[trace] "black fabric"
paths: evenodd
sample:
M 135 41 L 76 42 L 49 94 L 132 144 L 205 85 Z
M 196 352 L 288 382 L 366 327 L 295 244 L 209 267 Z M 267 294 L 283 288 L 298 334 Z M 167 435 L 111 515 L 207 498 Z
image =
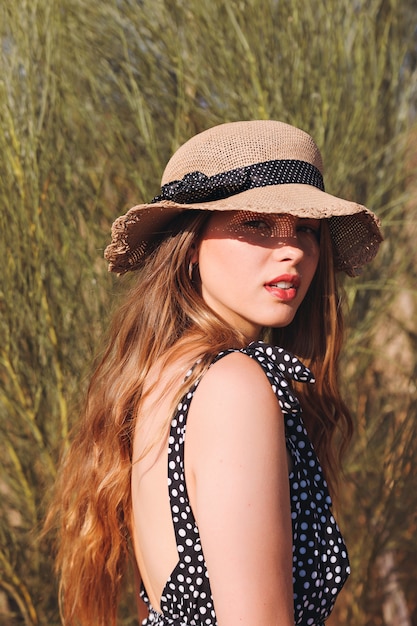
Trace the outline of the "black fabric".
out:
M 182 180 L 173 181 L 162 186 L 160 195 L 156 196 L 151 203 L 167 200 L 182 204 L 194 204 L 200 202 L 209 202 L 229 197 L 253 188 L 283 184 L 305 184 L 314 186 L 323 191 L 324 187 L 323 177 L 318 169 L 310 163 L 298 160 L 271 160 L 223 172 L 209 177 L 202 172 L 196 171 L 185 175 Z

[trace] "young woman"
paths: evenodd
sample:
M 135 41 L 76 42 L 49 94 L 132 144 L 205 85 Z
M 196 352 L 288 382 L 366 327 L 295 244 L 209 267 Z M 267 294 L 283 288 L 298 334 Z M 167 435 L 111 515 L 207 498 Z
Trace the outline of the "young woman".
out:
M 115 624 L 120 585 L 128 557 L 132 554 L 142 598 L 139 611 L 143 623 L 158 626 L 263 626 L 323 625 L 349 572 L 347 552 L 332 513 L 327 482 L 333 491 L 337 482 L 340 453 L 351 435 L 352 421 L 339 393 L 337 367 L 342 340 L 342 315 L 336 283 L 337 270 L 352 276 L 374 257 L 382 239 L 376 216 L 364 207 L 324 193 L 321 155 L 311 137 L 297 128 L 275 121 L 251 121 L 219 125 L 192 138 L 175 153 L 163 174 L 161 194 L 150 204 L 136 206 L 115 221 L 106 255 L 111 272 L 137 271 L 137 279 L 114 319 L 106 349 L 91 381 L 82 419 L 63 465 L 51 515 L 59 518 L 60 538 L 57 565 L 60 574 L 63 623 L 90 626 Z

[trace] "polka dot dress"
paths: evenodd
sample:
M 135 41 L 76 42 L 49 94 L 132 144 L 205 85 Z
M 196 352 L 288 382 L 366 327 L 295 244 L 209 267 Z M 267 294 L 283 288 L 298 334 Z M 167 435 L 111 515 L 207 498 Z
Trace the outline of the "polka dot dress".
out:
M 287 447 L 292 457 L 292 470 L 289 475 L 293 534 L 293 580 L 295 625 L 308 626 L 322 626 L 332 609 L 337 596 L 349 573 L 349 563 L 346 548 L 336 522 L 331 512 L 331 502 L 326 483 L 319 463 L 302 422 L 299 402 L 291 392 L 287 379 L 303 382 L 314 382 L 311 372 L 297 359 L 284 350 L 261 342 L 251 344 L 241 351 L 257 361 L 264 370 L 277 397 L 285 419 Z M 168 486 L 179 560 L 166 584 L 161 597 L 161 614 L 154 610 L 143 587 L 141 594 L 149 609 L 149 615 L 142 626 L 216 626 L 217 622 L 210 587 L 209 577 L 204 558 L 198 528 L 189 503 L 184 474 L 184 445 L 186 424 L 189 406 L 198 384 L 198 380 L 181 401 L 171 423 L 168 454 Z M 220 353 L 215 362 L 231 351 Z

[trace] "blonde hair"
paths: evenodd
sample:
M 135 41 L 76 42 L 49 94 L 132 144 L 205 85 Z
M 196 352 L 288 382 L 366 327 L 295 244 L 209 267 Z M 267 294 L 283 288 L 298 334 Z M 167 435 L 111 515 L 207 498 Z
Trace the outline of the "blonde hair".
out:
M 64 625 L 115 626 L 122 578 L 128 561 L 131 508 L 130 482 L 134 423 L 144 392 L 144 385 L 151 366 L 159 358 L 167 365 L 192 348 L 200 360 L 192 375 L 177 392 L 176 401 L 205 370 L 221 350 L 245 347 L 245 337 L 222 320 L 204 303 L 189 274 L 191 252 L 202 233 L 208 217 L 208 212 L 188 211 L 176 220 L 171 233 L 155 246 L 131 291 L 113 319 L 105 351 L 90 381 L 81 420 L 62 464 L 46 526 L 59 530 L 56 567 L 60 577 L 61 614 Z M 342 321 L 333 269 L 331 244 L 327 224 L 323 221 L 319 267 L 306 299 L 289 328 L 266 331 L 271 338 L 307 361 L 314 371 L 317 383 L 299 391 L 309 431 L 319 453 L 325 473 L 333 478 L 337 475 L 338 463 L 333 448 L 333 436 L 337 430 L 343 445 L 351 433 L 351 421 L 339 394 L 337 382 L 337 364 L 341 343 Z

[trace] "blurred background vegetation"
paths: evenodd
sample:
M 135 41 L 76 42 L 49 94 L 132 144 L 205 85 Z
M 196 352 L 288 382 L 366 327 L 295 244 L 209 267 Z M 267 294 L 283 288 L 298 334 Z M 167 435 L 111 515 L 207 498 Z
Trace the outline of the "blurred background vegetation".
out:
M 59 618 L 49 542 L 37 539 L 61 447 L 76 416 L 76 400 L 82 392 L 90 363 L 123 281 L 109 276 L 102 255 L 113 219 L 133 204 L 148 200 L 158 192 L 162 168 L 177 146 L 192 135 L 214 124 L 241 119 L 275 118 L 300 126 L 315 137 L 324 154 L 327 190 L 363 201 L 382 217 L 386 240 L 376 262 L 357 279 L 344 281 L 349 308 L 347 340 L 342 366 L 344 391 L 356 419 L 356 437 L 347 462 L 338 515 L 349 546 L 353 572 L 330 621 L 343 626 L 411 626 L 417 624 L 417 394 L 416 385 L 417 363 L 417 152 L 417 3 L 407 0 L 137 0 L 0 0 L 0 257 L 2 261 L 0 281 L 0 625 L 59 625 Z M 137 622 L 129 582 L 119 624 L 132 625 Z

